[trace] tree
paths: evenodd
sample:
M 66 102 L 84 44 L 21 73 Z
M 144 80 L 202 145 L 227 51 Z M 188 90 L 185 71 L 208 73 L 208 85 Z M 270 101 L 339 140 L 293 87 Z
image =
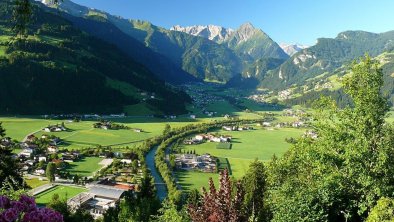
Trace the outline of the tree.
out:
M 20 173 L 19 168 L 16 161 L 13 157 L 13 151 L 11 147 L 0 146 L 0 179 L 1 183 L 0 184 L 0 188 L 8 188 L 14 190 L 16 190 L 23 187 L 24 183 L 23 184 L 23 179 Z M 1 122 L 0 124 L 0 137 L 2 138 L 6 136 L 5 131 L 4 127 L 3 129 Z M 7 183 L 2 183 L 6 181 L 10 181 Z
M 46 207 L 50 208 L 62 214 L 65 222 L 71 221 L 71 213 L 69 208 L 67 204 L 67 200 L 65 199 L 60 199 L 60 197 L 58 194 L 54 194 L 52 197 L 51 201 L 48 203 Z
M 173 204 L 168 201 L 164 201 L 163 206 L 159 211 L 160 215 L 155 217 L 156 218 L 152 221 L 161 222 L 189 222 L 190 220 L 187 213 L 185 209 L 183 209 L 180 211 L 178 211 L 176 205 Z
M 32 8 L 31 4 L 29 0 L 15 0 L 15 6 L 13 14 L 13 18 L 14 28 L 18 37 L 22 38 L 27 36 L 27 27 L 31 19 L 32 13 Z
M 50 182 L 54 182 L 55 181 L 56 165 L 54 163 L 50 162 L 51 163 L 48 163 L 46 170 L 46 175 L 48 179 Z
M 198 204 L 189 204 L 188 208 L 188 212 L 191 219 L 195 222 L 234 222 L 247 221 L 246 216 L 242 209 L 242 205 L 244 194 L 242 185 L 239 181 L 236 186 L 235 192 L 233 195 L 233 187 L 227 170 L 225 170 L 220 173 L 220 187 L 217 191 L 213 182 L 212 178 L 210 178 L 209 183 L 209 192 L 203 187 L 203 195 Z
M 376 205 L 372 208 L 366 221 L 367 222 L 390 222 L 394 221 L 394 199 L 390 198 L 382 198 L 378 200 Z
M 78 184 L 80 180 L 80 179 L 79 175 L 74 175 L 73 179 L 73 183 L 76 184 Z
M 3 128 L 2 123 L 1 121 L 0 123 L 0 138 L 1 138 L 5 137 L 6 133 L 5 135 L 6 130 Z
M 149 221 L 152 215 L 156 215 L 158 210 L 160 207 L 160 201 L 157 199 L 156 194 L 155 187 L 153 182 L 153 178 L 149 175 L 149 171 L 145 170 L 142 177 L 141 181 L 140 190 L 135 194 L 131 192 L 127 192 L 123 201 L 121 201 L 119 215 L 118 217 L 120 222 L 127 221 Z
M 378 63 L 367 56 L 359 64 L 354 63 L 350 73 L 344 80 L 344 91 L 350 96 L 353 104 L 341 109 L 330 99 L 324 98 L 315 104 L 316 109 L 315 122 L 313 126 L 318 136 L 316 139 L 305 137 L 298 140 L 283 157 L 271 162 L 269 166 L 268 184 L 269 188 L 268 197 L 273 216 L 272 221 L 297 221 L 301 220 L 314 221 L 361 221 L 365 220 L 371 207 L 375 205 L 380 197 L 391 197 L 394 192 L 394 177 L 394 126 L 386 123 L 384 119 L 388 110 L 387 100 L 381 95 L 381 89 L 383 82 L 383 74 Z
M 165 126 L 165 127 L 162 134 L 164 135 L 168 135 L 171 131 L 171 127 L 170 124 L 167 123 Z
M 265 168 L 263 163 L 257 160 L 251 163 L 247 172 L 243 178 L 242 183 L 244 190 L 245 194 L 244 203 L 244 208 L 249 219 L 249 221 L 265 221 L 264 214 L 264 210 L 266 185 L 266 181 Z
M 156 198 L 156 192 L 153 178 L 146 169 L 143 174 L 143 176 L 141 180 L 140 192 L 138 194 L 139 197 L 142 198 Z

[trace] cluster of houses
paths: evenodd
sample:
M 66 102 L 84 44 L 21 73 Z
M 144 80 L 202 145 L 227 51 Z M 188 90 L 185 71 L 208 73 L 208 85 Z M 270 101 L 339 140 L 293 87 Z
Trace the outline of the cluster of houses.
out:
M 65 131 L 67 130 L 65 126 L 62 124 L 63 125 L 57 124 L 55 125 L 51 125 L 47 127 L 43 128 L 43 131 L 48 132 L 60 132 Z
M 292 93 L 292 90 L 291 89 L 288 89 L 278 92 L 278 99 L 281 100 L 286 100 L 290 98 Z
M 193 154 L 175 154 L 175 159 L 176 167 L 177 169 L 188 170 L 195 170 L 205 172 L 216 172 L 217 170 L 217 158 L 208 154 L 199 155 Z
M 103 121 L 95 123 L 93 125 L 94 128 L 100 128 L 106 130 L 107 130 L 112 128 L 112 123 L 109 121 Z
M 284 109 L 282 115 L 285 116 L 293 117 L 298 118 L 305 117 L 307 114 L 308 113 L 303 110 L 299 109 L 296 110 L 292 109 Z
M 223 126 L 222 129 L 226 131 L 242 131 L 249 130 L 253 130 L 253 127 L 251 126 Z
M 93 127 L 96 128 L 100 128 L 106 130 L 112 129 L 110 130 L 128 129 L 126 130 L 131 129 L 127 126 L 122 124 L 118 124 L 110 121 L 104 120 L 100 120 L 102 121 L 93 124 Z M 142 132 L 142 130 L 140 129 L 134 129 L 134 131 L 138 132 Z
M 23 150 L 17 155 L 20 161 L 21 168 L 23 173 L 28 174 L 34 174 L 38 176 L 45 175 L 45 169 L 39 166 L 40 162 L 48 163 L 50 160 L 58 166 L 62 166 L 62 163 L 69 162 L 73 162 L 79 159 L 81 155 L 79 152 L 67 152 L 59 153 L 58 143 L 62 141 L 58 137 L 46 135 L 41 135 L 40 139 L 47 141 L 44 147 L 38 145 L 39 138 L 34 135 L 29 135 L 24 142 L 20 143 L 19 145 Z M 62 154 L 60 158 L 58 158 L 58 154 Z M 55 156 L 57 158 L 52 158 Z
M 293 122 L 281 122 L 276 124 L 275 127 L 278 128 L 283 128 L 287 127 L 298 128 L 305 127 L 308 125 L 303 121 L 295 121 Z
M 199 134 L 192 138 L 191 138 L 184 140 L 184 144 L 186 145 L 190 145 L 199 144 L 207 141 L 209 142 L 226 143 L 231 142 L 232 138 L 232 136 L 226 135 L 216 135 L 209 133 L 207 134 Z
M 126 117 L 126 115 L 125 113 L 122 113 L 118 114 L 101 115 L 97 114 L 49 114 L 40 116 L 46 119 L 92 119 L 111 118 L 122 118 Z

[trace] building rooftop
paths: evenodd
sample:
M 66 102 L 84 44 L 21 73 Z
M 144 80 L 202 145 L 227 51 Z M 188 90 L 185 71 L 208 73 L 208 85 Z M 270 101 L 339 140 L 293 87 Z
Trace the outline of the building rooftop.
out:
M 94 195 L 97 196 L 113 199 L 117 200 L 121 198 L 121 197 L 125 191 L 126 190 L 112 188 L 101 186 L 96 185 L 91 187 L 89 193 Z

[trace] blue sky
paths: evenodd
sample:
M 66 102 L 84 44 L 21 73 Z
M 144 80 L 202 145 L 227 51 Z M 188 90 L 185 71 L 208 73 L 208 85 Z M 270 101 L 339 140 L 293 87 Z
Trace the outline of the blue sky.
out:
M 382 32 L 394 30 L 394 0 L 388 0 L 73 0 L 74 2 L 127 18 L 146 20 L 156 25 L 168 28 L 176 24 L 184 26 L 199 24 L 204 25 L 213 24 L 232 28 L 236 28 L 245 22 L 250 22 L 256 27 L 261 29 L 271 36 L 276 42 L 297 43 L 313 45 L 318 37 L 334 37 L 340 32 L 348 30 L 361 30 L 375 32 Z

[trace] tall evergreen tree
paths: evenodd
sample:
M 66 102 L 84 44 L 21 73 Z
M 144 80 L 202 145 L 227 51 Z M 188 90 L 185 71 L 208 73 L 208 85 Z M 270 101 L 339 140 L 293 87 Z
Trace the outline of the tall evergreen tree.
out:
M 0 188 L 16 190 L 23 187 L 23 180 L 20 172 L 19 167 L 16 161 L 13 157 L 13 151 L 12 147 L 8 146 L 0 146 Z M 3 128 L 1 121 L 0 123 L 0 139 L 6 136 L 5 132 L 7 131 Z M 3 183 L 6 182 L 7 180 L 7 183 Z
M 242 181 L 245 193 L 244 207 L 250 221 L 256 221 L 260 222 L 265 220 L 264 216 L 264 211 L 266 184 L 266 178 L 264 164 L 256 159 L 255 161 L 251 163 L 247 172 L 243 178 Z

